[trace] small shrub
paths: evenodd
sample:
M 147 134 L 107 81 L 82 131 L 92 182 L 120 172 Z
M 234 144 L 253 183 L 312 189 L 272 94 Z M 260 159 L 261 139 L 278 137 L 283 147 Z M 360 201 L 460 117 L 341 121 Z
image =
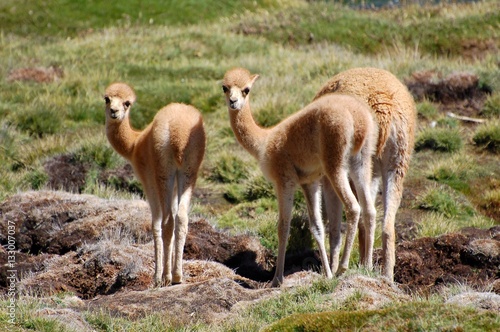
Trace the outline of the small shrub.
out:
M 248 181 L 245 187 L 244 198 L 249 201 L 256 200 L 260 198 L 274 198 L 275 196 L 273 185 L 262 176 L 257 176 Z
M 75 157 L 78 161 L 83 162 L 87 162 L 96 165 L 102 169 L 111 168 L 119 164 L 121 160 L 119 156 L 107 142 L 99 141 L 92 141 L 88 142 L 85 142 L 83 146 L 75 153 Z
M 492 214 L 496 215 L 500 215 L 500 188 L 499 188 L 487 191 L 484 195 L 483 201 L 485 202 L 480 205 L 486 209 Z
M 418 115 L 422 117 L 427 120 L 435 120 L 438 116 L 438 110 L 437 108 L 432 102 L 428 101 L 423 101 L 422 103 L 418 103 L 417 105 L 417 109 Z
M 48 180 L 48 176 L 44 171 L 43 169 L 36 169 L 32 171 L 28 173 L 27 173 L 24 179 L 24 183 L 26 183 L 28 187 L 34 190 L 38 190 L 42 188 L 47 184 Z
M 77 103 L 73 105 L 69 105 L 68 114 L 68 118 L 78 123 L 85 122 L 100 124 L 105 124 L 105 115 L 104 106 L 101 104 L 96 104 L 89 107 L 89 105 L 81 103 Z
M 441 128 L 453 128 L 451 129 L 457 128 L 459 127 L 459 123 L 457 119 L 452 118 L 448 117 L 443 117 L 437 121 L 437 125 Z
M 242 203 L 245 199 L 244 194 L 244 190 L 241 185 L 237 184 L 229 184 L 224 192 L 223 197 L 229 202 L 233 204 Z
M 444 128 L 431 128 L 424 130 L 418 135 L 415 146 L 415 151 L 421 151 L 427 149 L 435 151 L 444 152 L 454 152 L 458 151 L 462 148 L 463 144 L 462 139 L 460 133 L 456 128 L 452 130 Z
M 444 159 L 431 165 L 427 178 L 441 183 L 449 185 L 453 189 L 465 192 L 469 190 L 469 181 L 478 174 L 478 168 L 473 158 L 464 154 L 458 154 Z
M 496 154 L 500 154 L 500 121 L 494 121 L 478 127 L 473 137 L 473 140 L 476 145 Z
M 499 118 L 500 116 L 500 93 L 498 92 L 489 96 L 486 101 L 482 110 L 481 111 L 481 115 L 486 117 L 489 118 Z
M 288 116 L 299 110 L 295 107 L 287 100 L 277 100 L 275 101 L 271 101 L 267 103 L 256 112 L 254 114 L 255 119 L 257 123 L 264 127 L 270 127 L 276 125 Z
M 473 216 L 475 213 L 474 209 L 468 204 L 460 200 L 460 198 L 453 194 L 445 187 L 441 186 L 442 187 L 431 188 L 424 192 L 421 196 L 417 198 L 417 203 L 419 208 L 425 210 L 436 212 L 443 215 L 448 218 L 460 216 Z
M 60 131 L 61 125 L 61 118 L 55 111 L 51 110 L 44 110 L 40 111 L 25 111 L 18 114 L 15 120 L 16 125 L 19 129 L 39 138 L 56 133 L 56 132 Z
M 288 241 L 287 250 L 291 252 L 301 252 L 305 250 L 312 249 L 314 246 L 314 241 L 312 237 L 311 233 L 309 229 L 307 212 L 305 210 L 303 215 L 298 214 L 292 217 L 290 231 L 290 235 Z
M 142 187 L 142 185 L 137 178 L 133 177 L 128 179 L 114 175 L 108 178 L 105 184 L 118 191 L 123 190 L 140 196 L 145 197 Z
M 225 154 L 220 157 L 215 166 L 211 171 L 209 178 L 213 181 L 224 183 L 235 183 L 239 181 L 248 177 L 246 166 L 244 161 L 237 157 L 229 154 Z
M 278 246 L 277 222 L 277 221 L 277 214 L 273 213 L 270 217 L 260 221 L 257 231 L 257 233 L 261 243 L 264 247 L 273 251 L 273 252 L 277 252 Z

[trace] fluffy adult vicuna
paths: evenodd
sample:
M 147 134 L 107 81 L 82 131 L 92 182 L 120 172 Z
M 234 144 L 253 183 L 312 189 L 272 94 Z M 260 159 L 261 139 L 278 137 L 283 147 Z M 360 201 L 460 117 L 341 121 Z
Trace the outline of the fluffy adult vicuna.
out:
M 383 274 L 391 280 L 394 280 L 395 252 L 395 217 L 401 201 L 403 189 L 403 182 L 409 166 L 410 159 L 414 145 L 414 136 L 416 124 L 416 108 L 413 98 L 406 87 L 392 74 L 385 70 L 373 68 L 354 68 L 340 73 L 331 78 L 320 90 L 313 100 L 317 100 L 328 94 L 346 94 L 356 96 L 360 98 L 369 105 L 378 122 L 379 132 L 376 151 L 373 161 L 372 197 L 376 197 L 381 181 L 383 185 L 382 197 L 383 205 L 382 240 Z M 373 250 L 368 243 L 373 243 L 374 230 L 369 231 L 360 226 L 359 238 L 361 262 L 368 267 L 372 268 L 372 254 Z

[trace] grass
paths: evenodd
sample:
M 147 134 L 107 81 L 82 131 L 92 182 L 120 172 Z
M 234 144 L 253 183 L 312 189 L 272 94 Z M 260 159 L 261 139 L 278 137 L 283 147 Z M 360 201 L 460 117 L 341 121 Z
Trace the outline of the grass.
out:
M 473 157 L 464 153 L 459 153 L 447 156 L 429 165 L 429 170 L 426 177 L 439 183 L 445 184 L 454 189 L 463 193 L 470 193 L 470 184 L 474 179 L 485 175 L 483 169 L 478 165 Z
M 443 75 L 458 71 L 475 73 L 482 84 L 492 90 L 480 115 L 488 119 L 488 123 L 473 129 L 443 115 L 438 105 L 426 100 L 418 102 L 419 124 L 416 146 L 407 183 L 423 185 L 404 188 L 413 192 L 417 198 L 409 212 L 419 212 L 419 236 L 435 236 L 471 225 L 483 228 L 499 223 L 485 215 L 500 215 L 498 156 L 498 98 L 500 87 L 497 53 L 488 51 L 488 47 L 499 47 L 500 15 L 495 1 L 460 4 L 443 4 L 431 7 L 407 6 L 393 9 L 357 10 L 333 2 L 291 0 L 225 1 L 171 1 L 130 1 L 115 3 L 95 0 L 75 3 L 68 1 L 5 0 L 0 5 L 0 119 L 0 201 L 19 191 L 44 188 L 48 184 L 43 162 L 62 154 L 73 154 L 78 161 L 91 165 L 83 192 L 105 197 L 128 199 L 135 196 L 110 180 L 108 186 L 98 182 L 98 172 L 122 167 L 125 161 L 110 148 L 105 137 L 102 91 L 112 81 L 126 81 L 135 88 L 138 98 L 131 112 L 131 122 L 138 130 L 149 123 L 158 109 L 173 101 L 193 104 L 203 113 L 207 135 L 207 150 L 197 187 L 218 197 L 217 206 L 205 204 L 195 196 L 192 201 L 197 214 L 230 232 L 256 234 L 267 248 L 276 250 L 277 205 L 272 186 L 263 178 L 256 162 L 238 145 L 230 128 L 220 82 L 226 70 L 234 66 L 243 66 L 260 76 L 252 91 L 252 105 L 256 122 L 269 127 L 305 106 L 323 83 L 339 71 L 358 66 L 372 66 L 387 69 L 403 80 L 416 71 L 439 68 Z M 425 301 L 393 306 L 375 312 L 353 311 L 353 307 L 329 306 L 328 312 L 314 317 L 316 312 L 323 311 L 327 295 L 335 285 L 333 281 L 290 291 L 250 309 L 237 318 L 217 327 L 194 323 L 183 327 L 170 319 L 153 314 L 138 322 L 115 318 L 106 313 L 86 315 L 85 319 L 98 331 L 125 330 L 226 330 L 239 331 L 256 330 L 293 314 L 313 316 L 292 316 L 294 321 L 315 319 L 346 323 L 349 330 L 357 320 L 364 326 L 386 326 L 390 329 L 427 330 L 476 329 L 476 322 L 494 330 L 499 322 L 486 314 Z M 55 82 L 11 81 L 7 79 L 13 71 L 24 68 L 48 67 L 53 65 L 63 69 L 64 76 Z M 310 244 L 305 223 L 303 198 L 298 193 L 295 198 L 293 245 Z M 54 323 L 28 318 L 38 307 L 21 305 L 24 316 L 17 330 L 48 330 L 61 328 Z M 476 45 L 484 58 L 474 61 L 465 52 L 467 45 Z M 457 316 L 470 317 L 470 325 L 456 321 Z M 9 327 L 1 313 L 0 326 Z M 130 183 L 137 193 L 138 183 Z M 436 316 L 444 316 L 442 326 Z M 434 121 L 436 128 L 427 128 Z
M 460 132 L 457 129 L 451 130 L 447 128 L 430 128 L 421 131 L 417 136 L 415 146 L 415 151 L 421 151 L 427 149 L 434 151 L 443 152 L 450 152 L 450 153 L 459 151 L 462 148 L 463 144 Z
M 481 115 L 485 116 L 485 117 L 494 119 L 500 117 L 500 94 L 499 92 L 495 92 L 488 97 L 483 108 L 481 112 Z
M 263 330 L 267 332 L 280 331 L 334 331 L 351 331 L 355 330 L 378 331 L 382 325 L 385 331 L 475 331 L 495 330 L 500 327 L 498 316 L 493 313 L 475 314 L 473 319 L 462 319 L 472 313 L 469 309 L 443 305 L 437 303 L 417 302 L 371 311 L 362 311 L 346 312 L 340 311 L 309 314 L 294 314 L 275 323 Z
M 488 123 L 484 125 L 479 127 L 476 131 L 473 137 L 474 143 L 480 147 L 484 148 L 484 149 L 496 154 L 500 154 L 500 120 L 493 121 Z

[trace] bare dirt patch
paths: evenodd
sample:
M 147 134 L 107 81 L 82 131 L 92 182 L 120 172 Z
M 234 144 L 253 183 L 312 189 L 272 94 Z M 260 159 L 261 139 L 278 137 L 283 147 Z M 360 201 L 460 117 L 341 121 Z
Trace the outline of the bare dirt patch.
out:
M 7 81 L 11 82 L 18 81 L 32 81 L 38 83 L 46 83 L 61 80 L 64 76 L 64 71 L 61 67 L 52 65 L 48 67 L 31 67 L 21 68 L 15 69 L 10 72 L 7 77 Z
M 412 292 L 427 294 L 438 291 L 441 287 L 451 284 L 458 284 L 465 285 L 480 289 L 493 284 L 500 279 L 500 226 L 496 226 L 487 230 L 468 228 L 464 229 L 459 233 L 446 234 L 435 238 L 422 238 L 411 241 L 406 241 L 399 244 L 396 249 L 395 281 L 399 283 Z M 493 289 L 498 293 L 500 289 Z
M 412 76 L 406 79 L 405 83 L 412 94 L 417 101 L 428 100 L 437 103 L 442 111 L 449 111 L 463 116 L 467 116 L 471 117 L 478 116 L 483 107 L 487 97 L 491 92 L 489 87 L 479 85 L 479 77 L 475 74 L 464 72 L 457 72 L 444 76 L 441 72 L 431 70 L 412 73 Z

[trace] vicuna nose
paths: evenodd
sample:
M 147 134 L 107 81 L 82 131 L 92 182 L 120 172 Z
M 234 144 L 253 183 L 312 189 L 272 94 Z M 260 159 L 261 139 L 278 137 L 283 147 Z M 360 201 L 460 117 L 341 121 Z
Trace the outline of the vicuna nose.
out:
M 118 118 L 117 117 L 117 112 L 119 111 L 111 108 L 110 111 L 110 116 L 114 119 Z

